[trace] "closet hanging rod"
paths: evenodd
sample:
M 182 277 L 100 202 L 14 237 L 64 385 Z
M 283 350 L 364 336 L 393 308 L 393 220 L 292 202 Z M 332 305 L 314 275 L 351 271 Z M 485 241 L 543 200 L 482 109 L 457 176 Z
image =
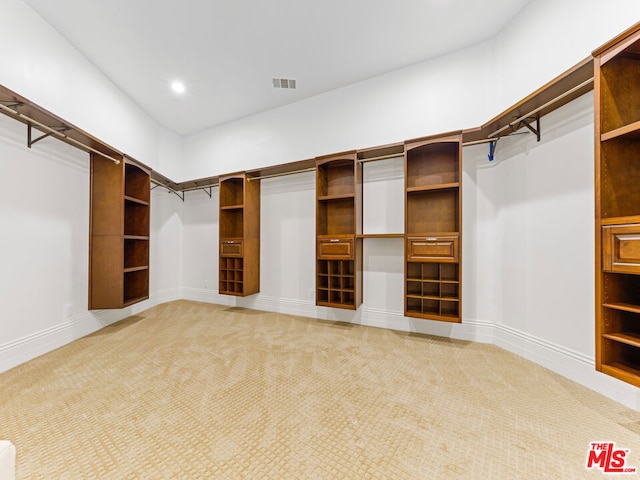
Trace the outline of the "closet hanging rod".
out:
M 528 130 L 527 132 L 515 133 L 511 133 L 511 134 L 500 137 L 494 138 L 489 138 L 475 141 L 465 142 L 461 144 L 463 147 L 476 145 L 495 142 L 499 140 L 499 139 L 520 135 L 524 135 L 529 133 Z
M 192 187 L 184 189 L 181 189 L 182 192 L 192 191 L 204 189 L 209 188 L 218 187 L 220 183 L 210 183 L 212 184 L 207 184 L 199 186 Z
M 571 94 L 588 85 L 594 81 L 593 76 L 591 78 L 574 87 L 563 93 L 539 107 L 526 114 L 519 117 L 508 124 L 487 136 L 490 138 L 495 136 L 512 127 L 522 121 L 536 114 L 542 110 Z
M 247 176 L 248 181 L 258 180 L 283 176 L 315 171 L 315 167 L 308 168 L 302 169 L 297 170 L 284 172 L 280 173 L 253 177 Z
M 402 157 L 404 154 L 403 152 L 401 153 L 389 154 L 376 157 L 367 158 L 363 159 L 358 159 L 359 164 L 360 163 L 364 163 L 372 161 L 376 161 L 388 159 L 393 158 L 398 158 Z
M 8 107 L 0 102 L 0 109 L 10 112 L 12 115 L 17 116 L 36 126 L 40 129 L 42 129 L 46 132 L 57 136 L 73 144 L 77 147 L 85 151 L 94 153 L 114 162 L 115 164 L 119 164 L 120 160 L 112 157 L 78 141 L 68 136 L 63 133 L 45 125 L 30 117 Z

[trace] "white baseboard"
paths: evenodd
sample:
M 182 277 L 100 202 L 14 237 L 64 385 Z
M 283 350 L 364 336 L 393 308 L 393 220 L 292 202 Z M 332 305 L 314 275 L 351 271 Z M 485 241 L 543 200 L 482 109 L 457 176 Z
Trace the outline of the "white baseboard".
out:
M 314 301 L 273 297 L 260 294 L 242 298 L 219 294 L 216 290 L 188 288 L 154 292 L 148 300 L 122 310 L 101 310 L 89 312 L 70 321 L 0 345 L 0 372 L 4 371 L 100 329 L 106 326 L 159 304 L 180 299 L 247 308 L 320 319 L 347 322 L 368 326 L 493 344 L 524 358 L 623 404 L 632 409 L 640 411 L 640 389 L 596 371 L 594 358 L 505 325 L 473 319 L 464 319 L 460 325 L 405 317 L 403 313 L 370 308 L 362 306 L 356 311 L 341 310 L 316 306 Z
M 163 291 L 152 293 L 149 299 L 124 309 L 104 310 L 96 310 L 85 312 L 74 317 L 68 321 L 0 345 L 0 373 L 7 370 L 101 329 L 123 319 L 141 312 L 158 304 L 182 298 L 182 293 L 181 289 Z
M 74 318 L 69 321 L 14 340 L 0 346 L 0 373 L 27 361 L 60 347 L 77 339 L 92 333 L 110 324 L 127 317 L 131 313 L 125 313 L 118 315 L 119 310 L 115 311 L 104 310 L 91 312 Z

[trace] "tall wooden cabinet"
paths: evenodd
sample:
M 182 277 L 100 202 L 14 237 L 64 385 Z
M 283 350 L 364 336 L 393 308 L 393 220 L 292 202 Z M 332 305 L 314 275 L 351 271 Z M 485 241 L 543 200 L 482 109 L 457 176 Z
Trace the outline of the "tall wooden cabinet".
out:
M 357 161 L 355 151 L 341 154 L 316 158 L 316 264 L 316 305 L 350 309 L 356 309 L 362 302 L 362 239 L 355 236 L 361 232 L 362 218 L 362 182 L 361 167 Z
M 245 173 L 238 173 L 220 177 L 219 184 L 220 203 L 219 214 L 219 293 L 238 296 L 245 296 L 258 293 L 260 289 L 260 180 L 250 180 Z
M 595 147 L 596 305 L 596 367 L 599 371 L 640 387 L 640 29 L 636 26 L 594 52 L 595 62 Z
M 107 309 L 122 308 L 149 298 L 149 240 L 150 218 L 150 176 L 148 171 L 139 165 L 125 158 L 118 164 L 92 153 L 90 171 L 90 245 L 89 278 L 89 309 Z
M 461 134 L 455 133 L 442 136 L 428 137 L 405 142 L 405 295 L 404 308 L 406 316 L 453 322 L 461 322 Z

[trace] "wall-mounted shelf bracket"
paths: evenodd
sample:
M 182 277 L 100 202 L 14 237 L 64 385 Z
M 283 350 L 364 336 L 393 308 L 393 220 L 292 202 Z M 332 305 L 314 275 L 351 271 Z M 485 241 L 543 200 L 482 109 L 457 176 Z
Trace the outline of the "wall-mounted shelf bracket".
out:
M 537 117 L 521 118 L 515 121 L 517 122 L 511 124 L 512 132 L 515 132 L 524 126 L 533 133 L 536 137 L 538 142 L 540 141 L 541 137 L 540 120 L 540 116 L 535 116 Z M 534 120 L 536 125 L 534 128 L 532 125 Z
M 65 127 L 60 127 L 56 128 L 52 127 L 48 127 L 53 131 L 47 133 L 43 133 L 41 136 L 34 139 L 32 134 L 33 126 L 29 123 L 27 126 L 27 144 L 28 148 L 31 148 L 33 144 L 37 143 L 37 142 L 54 134 L 57 132 L 60 134 L 63 134 L 69 129 Z
M 23 104 L 25 103 L 13 101 L 4 101 L 0 100 L 0 104 L 1 104 L 5 107 L 16 110 L 14 109 L 16 108 L 25 105 Z
M 167 186 L 159 183 L 158 183 L 153 182 L 156 184 L 150 189 L 153 190 L 158 187 L 161 187 L 166 189 L 168 193 L 172 193 L 179 197 L 184 203 L 185 196 L 185 192 L 178 192 Z

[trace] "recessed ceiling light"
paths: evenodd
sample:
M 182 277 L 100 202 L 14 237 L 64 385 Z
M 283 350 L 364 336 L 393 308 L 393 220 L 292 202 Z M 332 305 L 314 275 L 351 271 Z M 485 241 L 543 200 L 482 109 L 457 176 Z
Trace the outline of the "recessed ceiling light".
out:
M 172 91 L 178 94 L 183 94 L 186 90 L 186 88 L 184 84 L 180 81 L 173 81 L 171 84 Z

